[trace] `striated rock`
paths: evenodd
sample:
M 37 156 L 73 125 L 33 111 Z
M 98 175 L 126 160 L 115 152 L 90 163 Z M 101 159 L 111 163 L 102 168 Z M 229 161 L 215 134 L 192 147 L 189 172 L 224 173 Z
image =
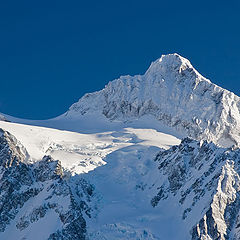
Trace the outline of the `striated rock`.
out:
M 203 239 L 213 240 L 240 239 L 239 232 L 236 231 L 238 224 L 240 205 L 240 149 L 232 149 L 218 148 L 215 144 L 204 141 L 200 142 L 186 138 L 180 144 L 158 154 L 155 160 L 159 162 L 159 169 L 162 181 L 162 185 L 158 187 L 158 192 L 151 202 L 152 206 L 156 207 L 167 199 L 174 195 L 175 202 L 177 200 L 182 213 L 182 219 L 187 224 L 192 224 L 191 236 L 193 240 L 205 240 Z M 230 238 L 234 232 L 236 238 Z M 193 221 L 197 221 L 195 225 Z
M 33 225 L 37 225 L 40 230 L 43 218 L 48 221 L 51 214 L 51 222 L 54 221 L 57 228 L 45 230 L 45 234 L 42 239 L 85 239 L 86 233 L 86 222 L 84 217 L 91 217 L 91 210 L 88 204 L 93 193 L 93 187 L 84 180 L 79 177 L 75 177 L 74 182 L 69 176 L 65 178 L 63 169 L 59 161 L 54 160 L 49 156 L 45 156 L 41 161 L 34 163 L 29 163 L 24 160 L 28 157 L 27 152 L 14 137 L 8 132 L 1 130 L 0 143 L 0 160 L 1 164 L 0 175 L 0 232 L 3 232 L 7 236 L 14 233 L 17 240 L 26 233 L 27 235 L 27 229 Z M 12 225 L 15 221 L 15 226 Z M 30 239 L 28 236 L 26 239 Z
M 24 161 L 27 157 L 28 159 L 28 155 L 26 150 L 16 138 L 8 132 L 3 130 L 4 129 L 0 129 L 0 166 L 5 167 L 10 167 L 13 165 L 17 165 Z
M 64 177 L 63 176 L 63 172 L 60 161 L 58 161 L 54 160 L 51 156 L 44 156 L 41 162 L 36 163 L 36 168 L 35 166 L 34 171 L 36 178 L 36 180 L 39 181 L 43 182 L 49 180 L 53 179 L 52 180 L 60 178 Z

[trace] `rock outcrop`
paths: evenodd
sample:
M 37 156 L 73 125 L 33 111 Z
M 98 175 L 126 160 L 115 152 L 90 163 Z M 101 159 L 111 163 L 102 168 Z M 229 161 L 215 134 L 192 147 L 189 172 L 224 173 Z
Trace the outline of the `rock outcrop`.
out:
M 26 150 L 17 140 L 14 136 L 0 128 L 0 162 L 1 166 L 0 171 L 0 232 L 10 233 L 15 237 L 11 239 L 18 239 L 28 233 L 28 229 L 33 225 L 41 229 L 43 222 L 40 220 L 45 218 L 49 220 L 51 217 L 51 222 L 58 226 L 56 232 L 56 227 L 52 229 L 44 229 L 45 233 L 42 239 L 65 239 L 78 240 L 86 238 L 86 222 L 83 216 L 91 217 L 91 209 L 87 206 L 93 192 L 93 187 L 80 177 L 76 180 L 72 181 L 71 177 L 65 175 L 60 162 L 53 159 L 49 156 L 45 156 L 41 161 L 34 163 L 30 163 L 25 160 L 29 157 Z
M 193 224 L 191 232 L 192 240 L 208 239 L 213 240 L 219 239 L 223 240 L 230 239 L 239 239 L 240 237 L 238 230 L 239 226 L 240 194 L 240 149 L 232 149 L 218 148 L 215 144 L 204 141 L 200 142 L 187 138 L 182 141 L 180 145 L 159 153 L 156 158 L 159 163 L 159 169 L 161 176 L 161 184 L 158 188 L 158 192 L 152 199 L 151 203 L 153 207 L 163 204 L 169 197 L 173 196 L 182 212 L 182 220 L 187 224 Z

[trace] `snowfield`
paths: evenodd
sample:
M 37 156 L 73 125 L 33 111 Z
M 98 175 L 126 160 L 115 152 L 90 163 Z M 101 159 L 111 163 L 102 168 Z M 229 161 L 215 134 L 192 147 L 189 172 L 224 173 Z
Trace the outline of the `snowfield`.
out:
M 143 197 L 144 182 L 149 181 L 149 175 L 155 174 L 157 178 L 157 165 L 153 161 L 157 153 L 162 149 L 167 149 L 172 146 L 180 144 L 180 140 L 172 135 L 160 132 L 154 129 L 135 128 L 126 124 L 121 128 L 121 124 L 107 122 L 110 131 L 105 131 L 107 126 L 103 126 L 102 132 L 99 125 L 97 133 L 81 133 L 23 124 L 0 121 L 0 128 L 10 132 L 25 146 L 30 156 L 29 161 L 34 163 L 42 159 L 43 156 L 50 155 L 55 159 L 60 160 L 64 169 L 69 171 L 73 175 L 79 174 L 93 184 L 96 190 L 96 203 L 97 207 L 94 218 L 88 218 L 87 224 L 90 239 L 160 239 L 155 236 L 160 235 L 158 229 L 159 218 L 158 213 L 150 206 L 151 195 Z M 10 228 L 5 232 L 10 236 L 21 236 Z M 26 234 L 27 239 L 30 239 L 34 226 Z M 39 235 L 39 239 L 45 239 L 44 235 Z M 7 238 L 4 233 L 4 239 L 13 239 L 13 237 Z M 43 223 L 39 222 L 35 229 Z M 49 215 L 47 221 L 52 221 Z M 9 235 L 12 230 L 15 235 Z M 53 230 L 49 229 L 46 234 Z M 168 231 L 164 234 L 171 234 Z M 153 235 L 152 230 L 157 235 Z
M 166 149 L 173 145 L 179 144 L 180 140 L 172 135 L 159 132 L 154 129 L 145 129 L 129 127 L 123 127 L 114 125 L 111 130 L 111 122 L 109 122 L 109 131 L 106 131 L 106 125 L 102 132 L 99 125 L 97 133 L 85 133 L 65 131 L 56 129 L 16 123 L 0 121 L 0 128 L 10 132 L 25 146 L 31 158 L 29 161 L 35 162 L 42 159 L 44 155 L 49 155 L 56 159 L 60 160 L 64 168 L 72 172 L 72 174 L 86 173 L 106 163 L 104 159 L 109 154 L 117 150 L 135 145 L 144 146 L 155 146 L 160 149 Z

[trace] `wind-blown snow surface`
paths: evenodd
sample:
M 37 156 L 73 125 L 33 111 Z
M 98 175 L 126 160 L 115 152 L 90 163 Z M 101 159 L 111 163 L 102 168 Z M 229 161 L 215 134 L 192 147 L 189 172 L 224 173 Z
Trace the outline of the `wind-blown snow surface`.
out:
M 179 144 L 179 140 L 175 137 L 152 129 L 142 129 L 129 127 L 105 132 L 100 130 L 96 133 L 84 134 L 75 132 L 65 131 L 50 128 L 40 127 L 0 121 L 0 128 L 10 132 L 24 145 L 31 157 L 31 162 L 35 162 L 41 159 L 46 155 L 50 155 L 55 159 L 60 160 L 63 167 L 75 174 L 87 172 L 97 167 L 105 164 L 105 157 L 111 153 L 117 150 L 136 145 L 143 146 L 151 146 L 166 149 L 173 145 Z
M 226 239 L 239 239 L 240 179 L 239 150 L 235 149 L 239 146 L 240 114 L 240 100 L 238 96 L 217 86 L 199 74 L 192 66 L 188 60 L 176 54 L 169 54 L 153 62 L 145 75 L 125 76 L 111 82 L 101 91 L 85 95 L 64 114 L 54 119 L 38 121 L 19 119 L 4 115 L 4 121 L 0 121 L 0 128 L 11 133 L 15 138 L 5 132 L 1 137 L 3 144 L 0 159 L 7 156 L 13 164 L 1 163 L 0 181 L 4 188 L 0 200 L 0 220 L 3 219 L 0 225 L 0 239 L 32 239 L 35 230 L 46 228 L 46 235 L 37 235 L 35 239 L 70 239 L 109 240 L 116 239 L 147 240 Z M 24 175 L 31 183 L 20 178 L 19 184 L 17 177 L 21 176 L 19 165 L 26 169 Z M 33 188 L 35 195 L 27 198 L 24 203 L 25 192 L 32 192 Z M 6 188 L 7 174 L 10 173 L 10 187 Z M 21 205 L 12 199 L 16 194 L 21 200 Z M 16 205 L 16 209 L 7 203 L 9 198 Z M 187 139 L 179 140 L 189 135 L 196 140 Z M 6 218 L 4 214 L 9 207 L 10 211 Z M 19 157 L 19 148 L 23 153 Z M 48 173 L 43 172 L 44 165 Z M 23 189 L 17 185 L 23 184 Z

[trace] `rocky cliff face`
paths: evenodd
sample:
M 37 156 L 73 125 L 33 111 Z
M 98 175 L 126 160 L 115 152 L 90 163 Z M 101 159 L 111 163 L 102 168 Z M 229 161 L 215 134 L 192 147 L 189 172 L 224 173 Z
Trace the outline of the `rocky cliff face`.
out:
M 127 120 L 135 119 L 145 115 L 151 115 L 166 125 L 174 128 L 186 135 L 196 139 L 204 139 L 213 141 L 222 146 L 230 146 L 239 142 L 240 118 L 240 101 L 239 97 L 230 92 L 219 87 L 202 76 L 196 71 L 188 60 L 176 54 L 164 55 L 159 59 L 152 63 L 144 75 L 128 76 L 124 76 L 111 82 L 102 90 L 98 92 L 87 94 L 80 99 L 77 103 L 73 104 L 65 115 L 67 117 L 77 117 L 92 112 L 100 112 L 108 118 L 112 120 L 116 119 Z
M 86 222 L 84 217 L 91 217 L 91 209 L 87 206 L 93 191 L 93 187 L 81 178 L 74 180 L 74 185 L 71 178 L 66 178 L 60 162 L 54 160 L 50 157 L 46 156 L 40 161 L 36 163 L 30 163 L 26 161 L 28 155 L 26 150 L 20 144 L 13 135 L 0 129 L 0 162 L 1 166 L 0 173 L 0 232 L 4 232 L 4 239 L 32 239 L 34 233 L 32 229 L 34 226 L 41 230 L 44 227 L 41 239 L 78 239 L 85 239 L 86 235 Z M 54 225 L 54 227 L 48 226 L 44 226 L 44 220 Z
M 159 153 L 155 160 L 159 162 L 159 167 L 161 183 L 158 187 L 158 192 L 151 202 L 152 206 L 156 207 L 160 204 L 164 204 L 169 198 L 173 197 L 176 203 L 182 211 L 182 221 L 193 228 L 190 232 L 193 240 L 205 239 L 214 240 L 219 239 L 223 240 L 228 239 L 240 239 L 239 233 L 240 187 L 240 150 L 219 148 L 215 144 L 204 141 L 200 142 L 187 138 L 182 141 L 180 145 Z

